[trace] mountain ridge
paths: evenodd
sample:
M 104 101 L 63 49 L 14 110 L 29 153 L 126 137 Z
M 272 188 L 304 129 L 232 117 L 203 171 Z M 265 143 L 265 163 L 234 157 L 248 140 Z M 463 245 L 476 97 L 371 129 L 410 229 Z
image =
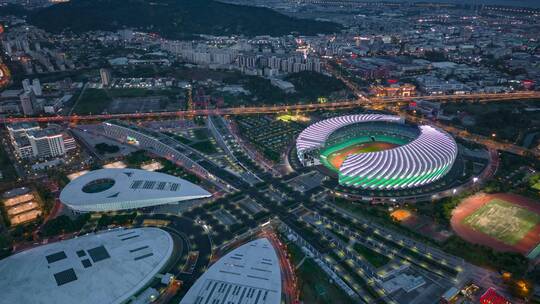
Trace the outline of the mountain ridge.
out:
M 73 0 L 69 2 L 56 4 L 49 7 L 30 12 L 28 18 L 30 23 L 51 32 L 61 32 L 67 30 L 75 32 L 83 32 L 95 30 L 101 30 L 112 31 L 124 28 L 134 28 L 145 31 L 158 33 L 163 37 L 176 39 L 200 34 L 219 35 L 243 35 L 250 36 L 265 35 L 280 36 L 294 32 L 305 35 L 312 35 L 320 33 L 332 33 L 340 30 L 341 26 L 335 23 L 295 18 L 287 16 L 267 8 L 255 7 L 224 3 L 211 0 L 95 0 Z

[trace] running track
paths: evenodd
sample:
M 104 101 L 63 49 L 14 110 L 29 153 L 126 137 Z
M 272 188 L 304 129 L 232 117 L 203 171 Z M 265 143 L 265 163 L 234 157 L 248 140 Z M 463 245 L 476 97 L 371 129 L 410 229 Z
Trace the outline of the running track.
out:
M 484 205 L 494 199 L 500 199 L 518 205 L 536 213 L 540 214 L 540 203 L 519 195 L 507 193 L 489 194 L 480 193 L 465 199 L 453 212 L 451 220 L 451 225 L 455 233 L 469 242 L 488 246 L 498 251 L 505 251 L 518 252 L 525 255 L 537 245 L 540 243 L 540 224 L 538 224 L 526 234 L 524 238 L 515 245 L 509 245 L 478 231 L 474 230 L 468 226 L 462 223 L 465 218 Z

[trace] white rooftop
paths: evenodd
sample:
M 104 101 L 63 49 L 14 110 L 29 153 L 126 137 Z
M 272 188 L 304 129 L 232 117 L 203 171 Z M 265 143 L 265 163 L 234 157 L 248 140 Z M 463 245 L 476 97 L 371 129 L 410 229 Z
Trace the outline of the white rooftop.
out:
M 262 238 L 253 241 L 235 249 L 220 259 L 207 270 L 195 283 L 180 302 L 180 304 L 226 303 L 231 304 L 279 304 L 281 300 L 281 276 L 279 260 L 274 249 L 268 239 Z
M 173 252 L 173 239 L 166 231 L 156 228 L 138 228 L 136 229 L 121 229 L 88 235 L 64 241 L 36 247 L 16 254 L 0 261 L 0 286 L 2 303 L 20 303 L 91 304 L 98 303 L 103 304 L 124 303 L 133 295 L 144 288 L 167 263 Z
M 71 181 L 62 191 L 60 197 L 61 202 L 78 211 L 108 211 L 139 208 L 171 203 L 212 196 L 209 192 L 194 184 L 183 179 L 167 174 L 136 169 L 118 168 L 108 168 L 89 172 Z

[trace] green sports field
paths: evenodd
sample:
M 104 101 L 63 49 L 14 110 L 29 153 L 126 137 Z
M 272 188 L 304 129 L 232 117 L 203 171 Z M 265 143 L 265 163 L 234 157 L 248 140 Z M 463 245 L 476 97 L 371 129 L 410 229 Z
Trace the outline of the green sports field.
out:
M 336 172 L 338 172 L 342 164 L 349 155 L 355 154 L 375 152 L 386 150 L 405 144 L 406 141 L 390 137 L 377 136 L 376 141 L 372 141 L 371 137 L 363 136 L 365 137 L 359 137 L 336 144 L 325 148 L 320 154 L 321 163 Z
M 524 238 L 528 232 L 540 223 L 540 215 L 525 208 L 500 199 L 493 199 L 465 218 L 462 223 L 467 225 L 477 231 L 483 233 L 509 245 L 514 245 Z

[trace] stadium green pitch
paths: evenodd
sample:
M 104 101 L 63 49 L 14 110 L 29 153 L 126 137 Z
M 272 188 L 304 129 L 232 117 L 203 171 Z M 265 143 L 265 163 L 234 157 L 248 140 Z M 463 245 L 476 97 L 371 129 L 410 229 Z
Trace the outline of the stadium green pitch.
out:
M 540 222 L 540 215 L 522 207 L 500 199 L 493 199 L 462 220 L 467 225 L 473 229 L 496 239 L 508 245 L 514 245 L 521 241 L 530 230 L 536 227 Z
M 339 169 L 348 156 L 355 154 L 375 152 L 391 149 L 401 145 L 406 144 L 406 141 L 391 137 L 381 136 L 377 136 L 374 142 L 371 137 L 367 136 L 362 137 L 357 137 L 325 148 L 320 154 L 321 163 L 330 169 L 339 173 Z

